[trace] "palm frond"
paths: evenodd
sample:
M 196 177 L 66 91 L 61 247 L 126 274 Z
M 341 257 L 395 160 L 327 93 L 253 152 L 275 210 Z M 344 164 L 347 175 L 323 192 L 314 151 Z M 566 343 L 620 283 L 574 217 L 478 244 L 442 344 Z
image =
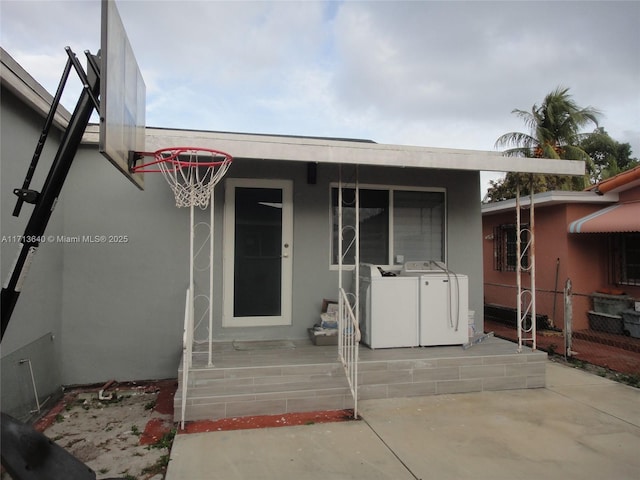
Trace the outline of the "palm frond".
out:
M 563 148 L 565 153 L 563 156 L 564 159 L 571 160 L 580 160 L 585 161 L 588 168 L 593 168 L 593 160 L 586 151 L 582 148 L 578 146 L 572 145 L 568 145 Z
M 511 132 L 503 135 L 496 140 L 495 144 L 495 148 L 510 147 L 514 147 L 530 149 L 535 147 L 537 144 L 537 139 L 525 133 L 519 132 Z
M 517 147 L 515 148 L 507 149 L 502 152 L 504 156 L 511 157 L 519 157 L 532 158 L 532 149 L 524 147 Z
M 504 154 L 532 156 L 548 158 L 565 158 L 568 147 L 578 145 L 581 140 L 580 128 L 592 122 L 597 126 L 598 117 L 601 113 L 592 107 L 582 108 L 578 106 L 569 94 L 569 88 L 559 86 L 550 93 L 546 95 L 541 105 L 534 104 L 530 111 L 515 109 L 511 112 L 518 116 L 525 124 L 530 133 L 512 132 L 505 134 L 498 138 L 495 144 L 496 148 L 505 147 L 510 148 Z M 582 158 L 580 153 L 571 149 L 571 155 L 577 155 Z

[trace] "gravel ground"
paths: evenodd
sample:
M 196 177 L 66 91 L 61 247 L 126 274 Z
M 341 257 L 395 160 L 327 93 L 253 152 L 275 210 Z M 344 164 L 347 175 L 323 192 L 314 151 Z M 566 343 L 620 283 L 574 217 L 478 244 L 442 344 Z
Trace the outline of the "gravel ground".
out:
M 89 391 L 66 394 L 63 400 L 50 412 L 48 421 L 44 422 L 44 434 L 83 462 L 95 472 L 97 479 L 150 480 L 163 480 L 165 475 L 174 433 L 171 415 L 157 411 L 158 392 L 155 388 L 145 387 L 115 390 L 104 394 L 113 398 L 106 400 L 99 400 L 97 391 Z M 11 479 L 6 473 L 1 476 L 2 480 Z

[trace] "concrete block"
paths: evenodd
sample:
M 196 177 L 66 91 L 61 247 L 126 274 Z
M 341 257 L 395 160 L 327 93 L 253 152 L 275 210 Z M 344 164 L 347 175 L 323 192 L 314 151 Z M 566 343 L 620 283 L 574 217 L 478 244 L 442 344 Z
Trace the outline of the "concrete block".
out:
M 511 376 L 509 377 L 502 377 L 484 378 L 482 381 L 483 391 L 494 391 L 503 390 L 520 389 L 527 388 L 527 376 Z
M 387 384 L 400 383 L 408 383 L 412 381 L 412 373 L 408 370 L 401 371 L 383 371 L 365 372 L 359 373 L 359 384 L 362 385 Z
M 483 365 L 506 364 L 522 364 L 527 362 L 527 355 L 517 354 L 507 355 L 487 356 L 483 357 Z
M 540 362 L 534 363 L 527 363 L 523 365 L 506 365 L 506 376 L 521 375 L 545 375 L 546 369 L 546 363 Z
M 421 382 L 437 380 L 456 380 L 460 378 L 460 368 L 453 366 L 451 367 L 427 368 L 413 370 L 413 382 Z
M 311 397 L 287 400 L 287 412 L 303 412 L 323 410 L 340 410 L 345 408 L 345 395 L 335 395 L 333 396 Z
M 483 365 L 479 366 L 460 366 L 460 378 L 463 379 L 482 378 L 495 377 L 501 377 L 505 376 L 505 365 Z
M 437 367 L 462 366 L 479 365 L 483 365 L 483 357 L 480 356 L 476 357 L 461 357 L 445 358 L 441 358 L 437 359 Z
M 432 395 L 436 393 L 436 381 L 430 382 L 406 383 L 389 385 L 388 390 L 388 397 L 393 398 L 417 396 L 428 395 Z
M 219 404 L 212 404 L 192 406 L 188 407 L 185 413 L 185 420 L 189 421 L 202 420 L 213 420 L 223 418 L 225 418 L 226 412 L 226 404 L 221 403 Z M 174 413 L 174 421 L 180 421 L 181 412 L 178 408 Z
M 466 380 L 462 380 L 440 381 L 436 382 L 436 394 L 458 393 L 475 392 L 482 391 L 482 379 L 468 379 Z
M 279 400 L 267 400 L 251 402 L 241 402 L 227 403 L 226 415 L 229 417 L 247 416 L 256 415 L 269 415 L 282 413 L 286 413 L 286 404 L 287 402 L 284 398 Z
M 262 367 L 240 368 L 235 368 L 225 369 L 225 378 L 255 377 L 276 376 L 282 376 L 282 367 L 278 366 L 273 367 Z
M 358 368 L 359 372 L 383 371 L 388 371 L 388 362 L 384 361 L 377 361 L 373 362 L 369 361 L 363 361 L 359 363 Z
M 388 398 L 388 385 L 361 385 L 358 389 L 358 396 L 360 400 L 379 399 Z

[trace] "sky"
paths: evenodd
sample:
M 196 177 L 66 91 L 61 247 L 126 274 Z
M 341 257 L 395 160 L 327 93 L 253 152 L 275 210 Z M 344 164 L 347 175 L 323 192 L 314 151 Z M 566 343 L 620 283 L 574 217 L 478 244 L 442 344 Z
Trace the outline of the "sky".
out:
M 602 111 L 600 123 L 617 142 L 630 143 L 635 157 L 640 157 L 640 1 L 444 1 L 204 1 L 120 0 L 116 3 L 146 85 L 146 122 L 148 126 L 202 130 L 369 139 L 381 143 L 494 151 L 496 138 L 508 132 L 528 130 L 512 109 L 530 110 L 559 85 L 567 88 L 577 104 Z M 55 92 L 66 61 L 65 46 L 69 46 L 85 64 L 84 50 L 96 53 L 100 47 L 100 0 L 57 1 L 0 0 L 0 42 L 3 48 L 51 93 Z M 81 86 L 73 74 L 62 103 L 72 112 Z M 500 176 L 494 173 L 482 175 L 483 183 Z

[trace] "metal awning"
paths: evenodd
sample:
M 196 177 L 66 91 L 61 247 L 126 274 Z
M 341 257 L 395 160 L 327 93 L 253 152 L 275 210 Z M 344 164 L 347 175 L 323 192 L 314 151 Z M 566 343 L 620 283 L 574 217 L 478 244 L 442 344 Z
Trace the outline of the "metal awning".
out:
M 625 232 L 640 232 L 640 201 L 624 203 L 614 205 L 600 210 L 570 223 L 568 227 L 569 233 L 602 233 Z

